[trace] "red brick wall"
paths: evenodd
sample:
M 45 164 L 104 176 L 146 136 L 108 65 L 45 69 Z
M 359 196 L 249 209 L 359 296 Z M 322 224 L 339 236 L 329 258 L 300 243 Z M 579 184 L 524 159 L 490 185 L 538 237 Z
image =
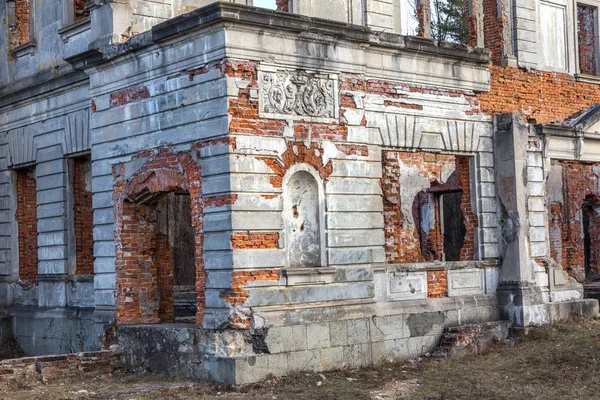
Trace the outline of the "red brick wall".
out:
M 331 161 L 324 165 L 322 156 L 323 150 L 317 142 L 313 142 L 308 149 L 303 142 L 288 142 L 287 147 L 289 148 L 282 154 L 281 159 L 270 157 L 259 157 L 258 159 L 266 163 L 273 171 L 275 175 L 271 177 L 271 182 L 274 187 L 281 188 L 283 183 L 283 178 L 288 170 L 291 166 L 300 163 L 305 163 L 314 167 L 319 173 L 325 183 L 332 172 L 332 165 Z
M 93 232 L 93 214 L 91 184 L 91 163 L 89 158 L 77 158 L 73 160 L 73 175 L 74 223 L 76 251 L 76 274 L 81 275 L 94 273 L 94 258 L 93 251 L 94 247 Z
M 600 91 L 597 84 L 578 82 L 570 75 L 540 71 L 534 71 L 528 72 L 522 69 L 490 65 L 491 87 L 490 92 L 477 94 L 482 113 L 490 115 L 508 112 L 522 112 L 533 123 L 548 123 L 554 121 L 561 121 L 574 114 L 596 103 L 600 103 Z
M 443 167 L 448 164 L 455 164 L 462 190 L 461 206 L 464 216 L 464 223 L 467 230 L 460 256 L 461 260 L 472 260 L 474 256 L 475 231 L 478 225 L 478 220 L 471 208 L 469 158 L 465 156 L 446 155 L 422 152 L 413 152 L 383 151 L 383 176 L 381 185 L 383 192 L 386 260 L 390 263 L 406 263 L 442 260 L 443 248 L 443 234 L 439 230 L 439 212 L 437 204 L 433 206 L 436 222 L 428 234 L 419 233 L 420 217 L 415 205 L 415 199 L 400 198 L 400 159 L 404 164 L 417 167 L 421 175 L 429 180 L 432 184 L 438 181 Z M 409 201 L 413 211 L 413 218 L 416 226 L 410 226 L 407 222 L 406 216 L 402 215 L 401 206 L 404 201 Z M 423 204 L 430 196 L 427 192 L 418 196 Z
M 281 271 L 277 269 L 269 269 L 265 270 L 241 271 L 234 272 L 232 276 L 231 288 L 223 291 L 220 297 L 226 302 L 234 306 L 242 305 L 248 298 L 248 292 L 243 288 L 252 282 L 279 281 L 280 277 Z M 230 328 L 239 329 L 250 329 L 253 321 L 249 318 L 245 318 L 237 312 L 230 322 Z
M 599 168 L 600 164 L 585 163 L 573 161 L 563 161 L 553 160 L 551 165 L 559 165 L 563 167 L 563 178 L 564 192 L 569 194 L 563 199 L 564 204 L 554 203 L 548 204 L 549 210 L 550 246 L 551 256 L 558 262 L 573 276 L 581 281 L 585 279 L 585 267 L 584 242 L 582 220 L 580 213 L 587 198 L 600 198 L 598 191 L 598 179 L 593 170 L 594 166 Z M 598 244 L 597 237 L 594 243 Z M 560 242 L 558 237 L 560 232 Z
M 276 2 L 278 11 L 289 12 L 289 0 L 277 0 Z
M 85 7 L 88 1 L 89 0 L 74 0 L 74 20 L 77 21 L 89 17 L 90 14 L 89 10 L 85 10 Z
M 439 270 L 435 271 L 427 271 L 427 284 L 428 288 L 427 297 L 430 298 L 436 298 L 447 297 L 447 270 Z
M 484 42 L 485 48 L 489 49 L 491 53 L 491 59 L 492 63 L 499 65 L 502 61 L 505 45 L 503 35 L 503 27 L 505 22 L 506 22 L 502 12 L 499 16 L 498 7 L 498 0 L 483 0 L 484 20 Z
M 19 267 L 19 279 L 26 281 L 36 281 L 38 273 L 38 257 L 37 204 L 37 195 L 35 173 L 35 168 L 22 169 L 17 171 L 17 183 L 16 187 L 17 195 L 17 207 L 15 216 L 18 226 Z
M 465 44 L 475 47 L 477 46 L 477 20 L 476 16 L 478 11 L 474 0 L 465 0 L 466 14 L 466 20 L 467 18 L 466 24 L 468 35 L 468 39 Z
M 14 34 L 16 38 L 15 42 L 19 45 L 23 45 L 30 42 L 30 31 L 31 27 L 30 10 L 30 0 L 15 0 L 15 17 L 16 27 Z
M 173 307 L 173 256 L 166 237 L 158 232 L 156 208 L 150 204 L 137 204 L 137 200 L 174 191 L 186 191 L 190 194 L 191 202 L 192 224 L 195 230 L 196 249 L 195 253 L 196 263 L 197 324 L 202 324 L 205 308 L 206 273 L 204 269 L 203 244 L 203 217 L 204 201 L 202 197 L 202 179 L 200 167 L 188 153 L 174 153 L 167 149 L 143 152 L 138 157 L 149 159 L 128 182 L 123 179 L 123 165 L 114 172 L 121 177 L 116 182 L 114 191 L 117 286 L 117 321 L 122 324 L 154 323 L 171 320 L 174 314 Z
M 579 55 L 579 64 L 581 73 L 593 75 L 596 75 L 596 66 L 595 19 L 594 15 L 597 8 L 592 6 L 577 4 L 577 15 L 578 21 L 577 32 Z
M 233 249 L 273 249 L 278 248 L 279 237 L 279 233 L 275 232 L 234 232 L 231 239 L 231 244 Z

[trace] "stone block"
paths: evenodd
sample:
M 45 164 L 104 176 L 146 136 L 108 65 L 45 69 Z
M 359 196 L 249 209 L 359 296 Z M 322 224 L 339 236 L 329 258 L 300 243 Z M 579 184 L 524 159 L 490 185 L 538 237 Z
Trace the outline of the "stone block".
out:
M 369 319 L 356 319 L 352 320 L 346 320 L 347 330 L 347 337 L 349 345 L 353 345 L 367 343 L 370 341 L 369 328 Z
M 330 345 L 330 338 L 329 323 L 317 323 L 307 325 L 307 349 L 319 349 L 328 348 Z
M 378 317 L 373 317 L 370 321 L 369 328 L 370 326 L 370 340 L 373 342 L 388 341 L 401 338 L 408 337 L 409 333 L 405 329 L 403 317 L 400 313 L 396 315 Z
M 360 344 L 344 346 L 342 354 L 343 354 L 344 365 L 349 368 L 361 368 L 366 367 L 372 365 L 373 359 L 372 361 L 371 343 L 366 343 L 364 344 Z
M 320 350 L 321 364 L 324 370 L 332 370 L 347 367 L 344 363 L 344 347 L 328 347 Z
M 319 372 L 323 371 L 323 367 L 321 363 L 321 354 L 319 350 L 308 350 L 304 351 L 300 351 L 292 352 L 288 353 L 288 364 L 289 372 L 295 372 L 308 371 Z
M 465 269 L 461 270 L 448 270 L 448 296 L 450 297 L 467 295 L 484 294 L 485 292 L 485 271 L 481 269 Z
M 257 356 L 237 359 L 235 363 L 235 380 L 237 384 L 241 385 L 259 381 L 267 377 L 270 373 L 269 360 L 269 356 L 265 355 L 261 356 Z
M 387 274 L 389 287 L 388 292 L 390 300 L 396 300 L 423 299 L 427 298 L 427 273 L 423 271 L 421 272 L 391 272 Z
M 269 329 L 267 334 L 266 343 L 270 353 L 273 354 L 296 351 L 307 350 L 307 340 L 306 325 L 295 325 L 293 326 L 274 327 Z
M 331 347 L 344 346 L 348 345 L 348 334 L 346 321 L 336 321 L 329 324 L 330 339 L 330 343 Z

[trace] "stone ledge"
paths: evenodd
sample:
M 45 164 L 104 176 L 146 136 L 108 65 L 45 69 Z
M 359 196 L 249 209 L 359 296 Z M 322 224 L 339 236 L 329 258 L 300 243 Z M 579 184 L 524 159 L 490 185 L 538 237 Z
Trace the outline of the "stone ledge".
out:
M 231 24 L 248 25 L 263 29 L 268 28 L 304 35 L 313 35 L 333 41 L 343 40 L 371 46 L 390 47 L 400 51 L 425 54 L 435 57 L 441 56 L 487 66 L 489 59 L 489 50 L 447 43 L 438 43 L 429 39 L 388 34 L 374 35 L 370 27 L 305 16 L 291 13 L 274 11 L 237 4 L 217 2 L 171 19 L 155 26 L 151 30 L 132 37 L 128 42 L 101 47 L 64 59 L 76 69 L 83 69 L 126 54 L 198 29 L 203 29 L 216 24 Z

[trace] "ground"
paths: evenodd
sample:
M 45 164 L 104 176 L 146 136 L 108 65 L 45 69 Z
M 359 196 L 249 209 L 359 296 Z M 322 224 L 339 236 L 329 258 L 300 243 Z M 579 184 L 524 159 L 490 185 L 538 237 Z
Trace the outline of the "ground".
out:
M 89 374 L 71 378 L 51 379 L 46 382 L 13 382 L 0 384 L 0 398 L 17 400 L 38 398 L 51 399 L 111 399 L 162 400 L 193 399 L 213 400 L 272 399 L 358 399 L 362 400 L 401 399 L 443 400 L 456 399 L 545 399 L 597 399 L 600 395 L 600 319 L 533 329 L 530 334 L 513 346 L 502 345 L 485 355 L 456 360 L 427 358 L 400 363 L 382 365 L 374 369 L 352 370 L 320 374 L 300 374 L 284 378 L 275 378 L 261 383 L 231 390 L 208 384 L 197 384 L 149 375 L 118 373 L 108 376 L 100 376 Z

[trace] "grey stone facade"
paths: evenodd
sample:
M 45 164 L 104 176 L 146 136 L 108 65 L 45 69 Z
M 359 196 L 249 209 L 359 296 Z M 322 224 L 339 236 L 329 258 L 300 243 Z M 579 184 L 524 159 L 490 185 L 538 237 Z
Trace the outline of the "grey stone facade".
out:
M 315 19 L 325 13 L 319 2 L 295 0 L 289 14 L 253 8 L 239 2 L 150 1 L 90 1 L 91 18 L 70 25 L 67 13 L 52 0 L 37 3 L 34 27 L 36 42 L 32 53 L 0 60 L 0 307 L 12 315 L 15 336 L 27 354 L 50 354 L 100 349 L 104 332 L 115 322 L 126 365 L 237 384 L 296 371 L 368 366 L 389 359 L 414 357 L 436 348 L 444 327 L 509 318 L 518 327 L 598 314 L 598 302 L 582 298 L 582 287 L 553 264 L 545 268 L 533 261 L 549 257 L 545 199 L 548 165 L 565 135 L 542 141 L 538 132 L 513 114 L 486 115 L 475 108 L 476 94 L 490 90 L 489 52 L 480 48 L 434 42 L 428 38 L 403 36 L 399 20 L 403 1 L 340 1 L 348 18 Z M 200 292 L 205 306 L 199 325 L 169 324 L 130 326 L 119 298 L 124 293 L 116 234 L 119 221 L 116 204 L 119 182 L 133 182 L 161 149 L 191 156 L 201 171 L 203 242 L 200 251 L 207 282 Z M 382 158 L 385 151 L 468 157 L 470 207 L 477 220 L 473 232 L 473 258 L 460 261 L 392 262 L 386 257 Z M 94 274 L 75 275 L 69 159 L 80 154 L 91 154 L 93 205 Z M 20 280 L 15 170 L 36 166 L 38 273 L 36 286 L 24 286 Z M 514 44 L 519 65 L 534 67 L 538 58 L 519 22 L 532 6 L 518 0 Z M 277 244 L 243 247 L 232 244 L 238 232 L 266 232 L 279 235 Z M 440 272 L 447 280 L 447 295 L 434 299 L 431 272 Z M 235 114 L 243 96 L 248 96 L 246 119 L 259 122 L 250 129 Z M 415 175 L 402 189 L 417 195 L 422 189 Z M 263 270 L 278 271 L 275 279 L 246 279 Z M 228 299 L 231 289 L 244 289 L 244 302 Z M 361 81 L 380 82 L 388 91 L 360 86 Z M 307 216 L 308 225 L 291 223 L 296 213 Z M 299 205 L 299 196 L 312 191 L 309 205 Z M 250 323 L 243 329 L 232 329 L 238 319 Z M 296 158 L 305 147 L 312 161 Z M 0 49 L 7 47 L 6 35 L 0 33 Z M 596 141 L 585 139 L 584 149 L 594 148 Z M 0 5 L 0 17 L 6 16 L 5 3 Z M 288 187 L 299 188 L 295 198 Z M 243 288 L 234 285 L 243 276 Z

